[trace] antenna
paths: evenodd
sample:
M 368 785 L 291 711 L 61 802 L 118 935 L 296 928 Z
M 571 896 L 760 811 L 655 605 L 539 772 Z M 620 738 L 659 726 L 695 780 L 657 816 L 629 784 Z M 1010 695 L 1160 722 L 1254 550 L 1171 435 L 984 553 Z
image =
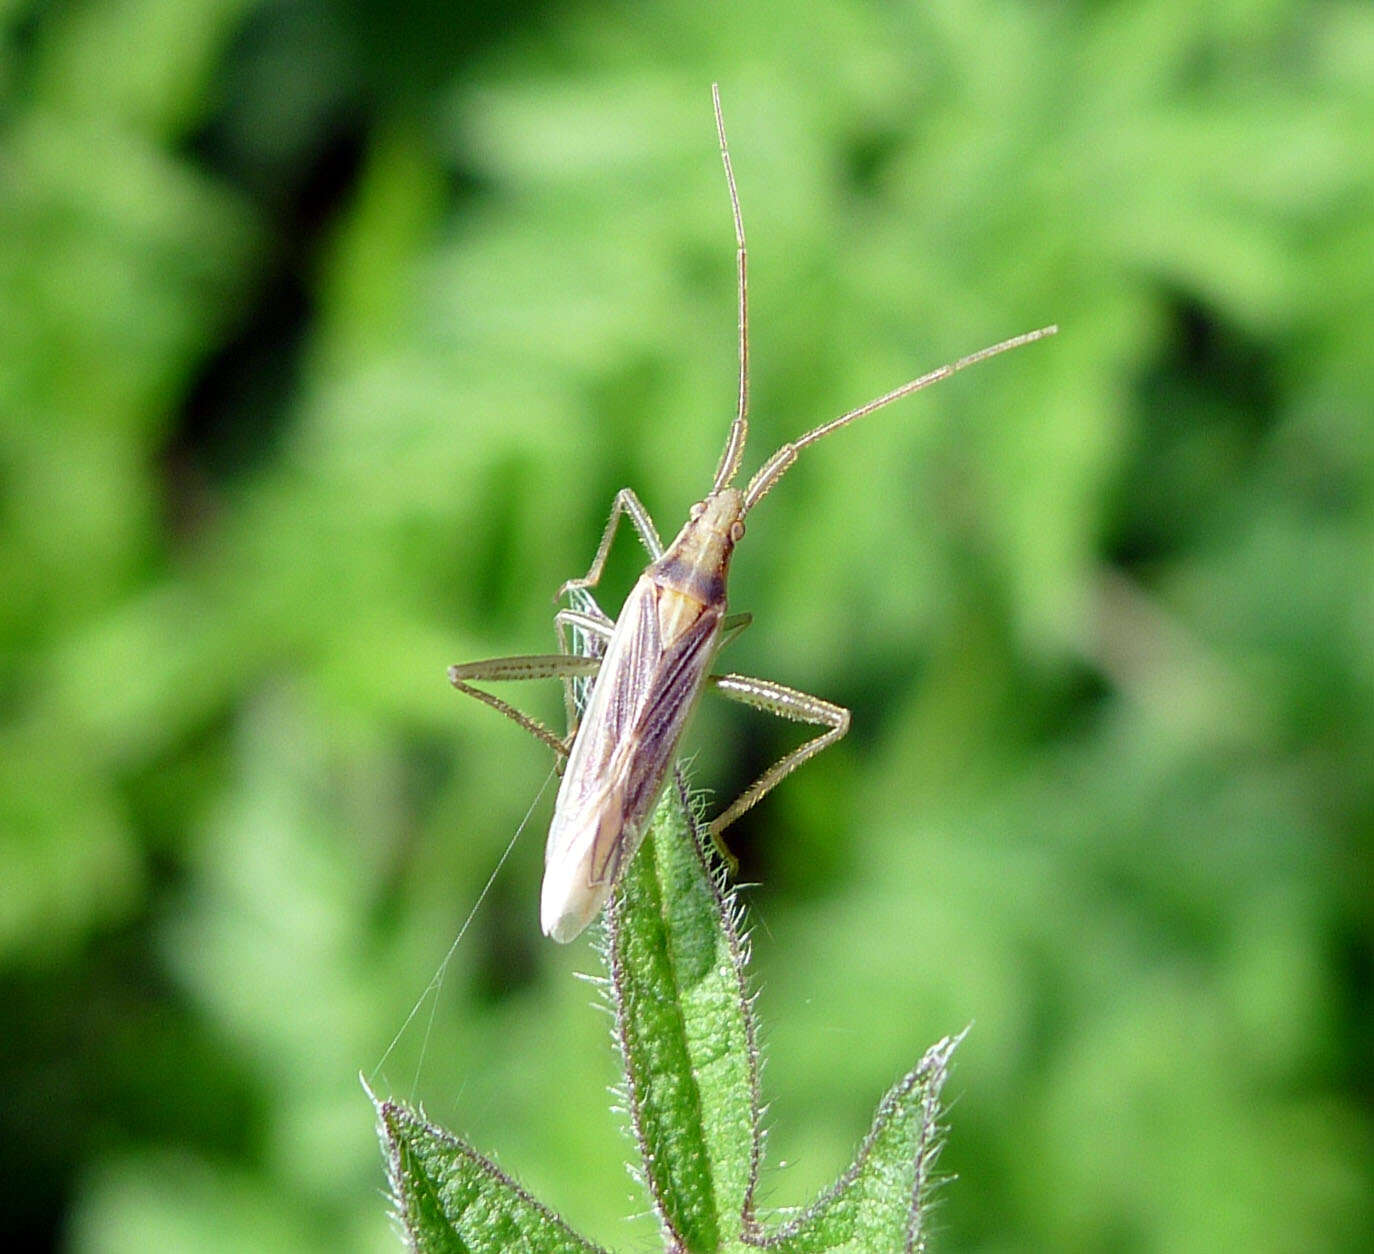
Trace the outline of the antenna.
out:
M 1010 350 L 1055 334 L 1058 328 L 1055 324 L 1013 337 L 942 366 L 908 382 L 840 416 L 814 428 L 795 440 L 781 446 L 752 477 L 745 492 L 743 510 L 747 513 L 771 490 L 796 460 L 801 449 L 818 441 L 828 434 L 894 402 L 953 375 L 963 369 Z
M 737 411 L 718 465 L 712 488 L 713 494 L 729 485 L 738 471 L 748 434 L 748 313 L 747 290 L 747 249 L 740 207 L 724 125 L 718 84 L 712 83 L 712 96 L 718 137 L 730 198 L 737 245 L 739 353 L 739 386 Z

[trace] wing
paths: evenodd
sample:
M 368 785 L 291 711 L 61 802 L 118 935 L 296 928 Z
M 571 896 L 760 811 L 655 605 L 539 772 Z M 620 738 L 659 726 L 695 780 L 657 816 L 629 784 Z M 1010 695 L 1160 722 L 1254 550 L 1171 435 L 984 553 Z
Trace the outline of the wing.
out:
M 626 601 L 596 679 L 561 783 L 547 845 L 541 912 L 544 931 L 556 939 L 571 939 L 587 925 L 603 905 L 620 866 L 634 854 L 705 680 L 719 634 L 721 609 L 709 605 L 665 647 L 659 628 L 659 585 L 642 577 Z
M 699 699 L 714 656 L 721 614 L 717 607 L 704 607 L 700 616 L 666 648 L 639 703 L 631 729 L 623 747 L 624 764 L 611 772 L 625 779 L 624 804 L 628 824 L 631 820 L 646 821 L 653 809 L 684 732 Z
M 581 718 L 559 790 L 556 811 L 577 811 L 594 799 L 606 781 L 618 747 L 624 743 L 635 720 L 641 696 L 648 690 L 662 661 L 662 646 L 655 609 L 654 586 L 642 578 L 627 598 L 591 688 L 591 694 Z

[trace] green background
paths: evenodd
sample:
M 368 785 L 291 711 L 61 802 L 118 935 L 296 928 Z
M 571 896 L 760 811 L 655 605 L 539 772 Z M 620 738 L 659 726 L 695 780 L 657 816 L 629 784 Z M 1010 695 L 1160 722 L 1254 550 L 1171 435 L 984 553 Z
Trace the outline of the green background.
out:
M 730 594 L 756 621 L 723 662 L 851 705 L 855 730 L 731 830 L 749 888 L 771 1137 L 763 1201 L 794 1207 L 844 1167 L 882 1092 L 937 1037 L 974 1025 L 955 1062 L 934 1247 L 943 1251 L 1366 1250 L 1371 1217 L 1374 747 L 1374 8 L 1362 3 L 581 3 L 466 7 L 423 0 L 0 0 L 0 1214 L 23 1248 L 83 1250 L 390 1250 L 381 1164 L 357 1072 L 371 1070 L 433 971 L 550 770 L 543 748 L 445 683 L 447 663 L 552 648 L 552 591 L 587 565 L 615 489 L 630 483 L 669 533 L 708 484 L 735 399 L 733 245 L 708 90 L 720 80 L 751 251 L 755 418 L 748 470 L 786 438 L 950 357 L 1053 320 L 1062 334 L 911 399 L 816 447 L 749 520 Z M 656 1245 L 605 1090 L 616 1076 L 587 941 L 562 949 L 539 937 L 536 905 L 550 789 L 456 953 L 421 1061 L 426 1009 L 376 1081 L 470 1138 L 589 1235 L 622 1250 Z M 707 701 L 689 741 L 696 783 L 725 801 L 801 731 Z M 603 598 L 614 609 L 641 557 L 622 541 Z M 558 694 L 540 686 L 524 706 L 556 718 Z

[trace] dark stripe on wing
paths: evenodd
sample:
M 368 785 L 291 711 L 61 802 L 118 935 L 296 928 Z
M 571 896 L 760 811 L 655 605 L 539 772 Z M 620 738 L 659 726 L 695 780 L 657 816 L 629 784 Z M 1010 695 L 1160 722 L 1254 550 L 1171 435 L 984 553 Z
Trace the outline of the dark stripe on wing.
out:
M 667 649 L 634 725 L 635 762 L 626 781 L 624 801 L 625 815 L 645 820 L 674 758 L 678 742 L 709 669 L 720 619 L 720 610 L 709 608 Z
M 657 675 L 662 658 L 658 628 L 657 589 L 641 579 L 624 604 L 616 634 L 626 633 L 612 645 L 604 659 L 566 769 L 559 802 L 574 813 L 587 805 L 602 805 L 604 791 L 615 779 L 618 759 L 622 759 L 637 721 L 643 695 Z

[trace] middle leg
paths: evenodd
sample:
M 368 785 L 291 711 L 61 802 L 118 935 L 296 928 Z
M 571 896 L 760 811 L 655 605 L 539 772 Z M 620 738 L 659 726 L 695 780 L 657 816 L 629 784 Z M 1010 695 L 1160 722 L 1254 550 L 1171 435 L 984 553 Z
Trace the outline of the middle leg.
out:
M 771 681 L 733 674 L 711 676 L 707 682 L 727 698 L 790 720 L 826 727 L 826 731 L 787 754 L 756 779 L 709 826 L 713 840 L 729 861 L 733 861 L 723 847 L 721 833 L 734 821 L 752 807 L 798 766 L 844 736 L 850 727 L 850 711 L 844 707 Z

